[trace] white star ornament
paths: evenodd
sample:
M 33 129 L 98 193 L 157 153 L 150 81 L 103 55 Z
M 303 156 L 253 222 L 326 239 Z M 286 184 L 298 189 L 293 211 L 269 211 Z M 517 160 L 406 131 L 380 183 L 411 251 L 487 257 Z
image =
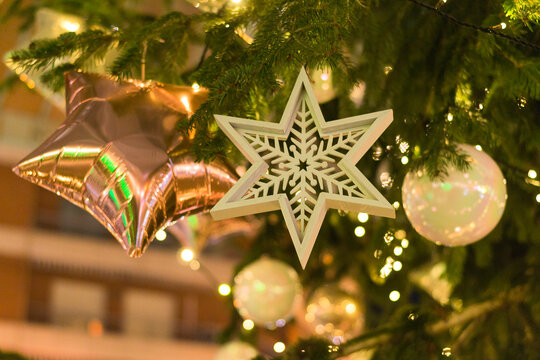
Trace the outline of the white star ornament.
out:
M 324 118 L 315 97 L 306 71 L 302 68 L 291 94 L 280 122 L 274 123 L 219 115 L 215 115 L 218 125 L 252 164 L 248 170 L 241 178 L 210 211 L 214 219 L 218 220 L 281 209 L 301 264 L 305 268 L 328 208 L 348 211 L 360 212 L 387 217 L 395 217 L 395 211 L 393 207 L 358 169 L 355 165 L 370 148 L 393 120 L 392 109 L 328 122 Z

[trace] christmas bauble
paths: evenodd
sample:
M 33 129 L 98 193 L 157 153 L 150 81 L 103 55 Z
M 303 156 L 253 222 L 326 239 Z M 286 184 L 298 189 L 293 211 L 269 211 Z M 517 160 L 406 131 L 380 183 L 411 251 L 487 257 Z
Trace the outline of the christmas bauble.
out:
M 301 286 L 296 271 L 290 266 L 280 261 L 267 258 L 262 258 L 245 267 L 234 279 L 234 304 L 241 316 L 245 319 L 250 319 L 259 325 L 274 325 L 275 322 L 281 319 L 286 320 L 290 317 L 301 299 Z
M 505 180 L 499 168 L 493 159 L 484 152 L 469 145 L 460 145 L 461 150 L 469 156 L 470 167 L 468 171 L 462 172 L 453 168 L 448 168 L 448 175 L 442 179 L 431 179 L 424 172 L 410 173 L 406 175 L 402 189 L 403 206 L 407 216 L 412 225 L 419 234 L 436 243 L 448 246 L 465 245 L 476 241 L 486 236 L 498 223 L 503 213 L 507 196 Z
M 315 291 L 306 302 L 306 307 L 305 320 L 316 334 L 327 337 L 337 345 L 349 338 L 357 335 L 363 329 L 364 321 L 364 314 L 363 309 L 357 299 L 336 286 L 323 286 Z
M 258 355 L 257 351 L 254 347 L 247 343 L 238 341 L 234 341 L 229 343 L 228 343 L 221 347 L 215 356 L 215 360 L 250 360 Z
M 314 93 L 319 103 L 325 103 L 337 97 L 332 84 L 332 74 L 331 69 L 327 68 L 325 69 L 317 69 L 311 72 L 311 79 L 313 82 L 313 87 Z

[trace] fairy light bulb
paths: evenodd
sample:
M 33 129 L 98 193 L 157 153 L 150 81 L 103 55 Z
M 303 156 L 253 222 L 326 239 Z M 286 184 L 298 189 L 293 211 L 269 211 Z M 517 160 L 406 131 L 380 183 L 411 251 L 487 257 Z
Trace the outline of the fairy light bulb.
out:
M 364 227 L 360 226 L 359 226 L 357 227 L 356 227 L 354 232 L 357 237 L 363 237 L 365 235 L 366 231 Z
M 249 319 L 247 319 L 243 321 L 243 328 L 248 331 L 252 330 L 253 329 L 255 325 L 253 321 Z
M 395 302 L 399 300 L 400 298 L 400 292 L 396 290 L 392 290 L 389 295 L 389 299 L 393 302 Z
M 218 290 L 219 294 L 223 296 L 227 296 L 231 293 L 231 289 L 229 285 L 227 284 L 221 284 L 220 286 L 219 284 Z
M 62 28 L 69 32 L 75 32 L 79 30 L 81 24 L 67 20 L 65 20 L 60 23 L 60 24 Z
M 167 234 L 164 230 L 160 229 L 162 230 L 157 231 L 155 236 L 156 240 L 160 241 L 164 241 L 166 239 L 167 235 Z
M 503 22 L 499 25 L 501 25 L 501 29 L 504 29 L 502 30 L 506 29 L 507 26 L 506 23 Z
M 537 176 L 537 172 L 535 170 L 531 169 L 528 172 L 528 177 L 532 179 L 535 179 Z
M 366 213 L 360 213 L 359 212 L 358 217 L 359 222 L 364 223 L 366 223 L 369 219 L 369 215 Z
M 282 342 L 276 342 L 273 346 L 274 351 L 277 353 L 283 353 L 285 350 L 285 344 Z
M 195 255 L 192 249 L 188 248 L 184 248 L 180 250 L 180 254 L 179 255 L 181 260 L 185 262 L 190 262 L 194 259 Z

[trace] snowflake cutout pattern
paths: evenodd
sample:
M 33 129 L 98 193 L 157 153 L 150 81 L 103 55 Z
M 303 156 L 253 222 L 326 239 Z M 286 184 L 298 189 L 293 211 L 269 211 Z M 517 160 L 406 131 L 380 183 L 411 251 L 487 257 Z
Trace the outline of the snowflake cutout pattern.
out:
M 216 115 L 216 121 L 220 127 L 250 161 L 252 165 L 244 175 L 211 211 L 215 220 L 281 209 L 302 266 L 306 265 L 328 208 L 360 212 L 389 217 L 396 216 L 393 207 L 365 177 L 355 165 L 392 121 L 392 111 L 388 110 L 329 122 L 325 121 L 314 95 L 306 72 L 302 68 L 290 97 L 280 123 L 273 123 Z

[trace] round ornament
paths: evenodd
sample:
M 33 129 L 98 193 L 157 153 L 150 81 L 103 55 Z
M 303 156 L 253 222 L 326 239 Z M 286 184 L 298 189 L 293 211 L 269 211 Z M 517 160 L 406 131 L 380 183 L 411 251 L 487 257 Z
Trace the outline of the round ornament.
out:
M 278 320 L 290 318 L 301 298 L 301 293 L 302 289 L 296 271 L 290 266 L 280 261 L 267 258 L 262 258 L 245 267 L 234 279 L 234 304 L 241 316 L 245 319 L 249 319 L 259 325 L 274 325 Z
M 363 309 L 357 299 L 336 286 L 323 286 L 315 291 L 309 298 L 306 303 L 306 307 L 305 320 L 316 334 L 327 337 L 336 345 L 340 344 L 349 338 L 357 335 L 362 331 L 364 324 L 364 314 Z
M 254 347 L 247 343 L 238 341 L 233 341 L 222 346 L 218 351 L 215 357 L 215 360 L 250 360 L 258 355 L 257 351 Z
M 448 175 L 443 179 L 437 179 L 431 180 L 428 175 L 421 172 L 407 174 L 404 180 L 402 191 L 403 206 L 407 216 L 413 227 L 422 236 L 438 244 L 448 246 L 457 246 L 470 244 L 484 237 L 495 228 L 503 213 L 507 197 L 505 180 L 499 168 L 493 159 L 485 153 L 469 145 L 460 145 L 461 150 L 469 156 L 470 169 L 466 172 L 462 172 L 454 168 L 448 168 Z

